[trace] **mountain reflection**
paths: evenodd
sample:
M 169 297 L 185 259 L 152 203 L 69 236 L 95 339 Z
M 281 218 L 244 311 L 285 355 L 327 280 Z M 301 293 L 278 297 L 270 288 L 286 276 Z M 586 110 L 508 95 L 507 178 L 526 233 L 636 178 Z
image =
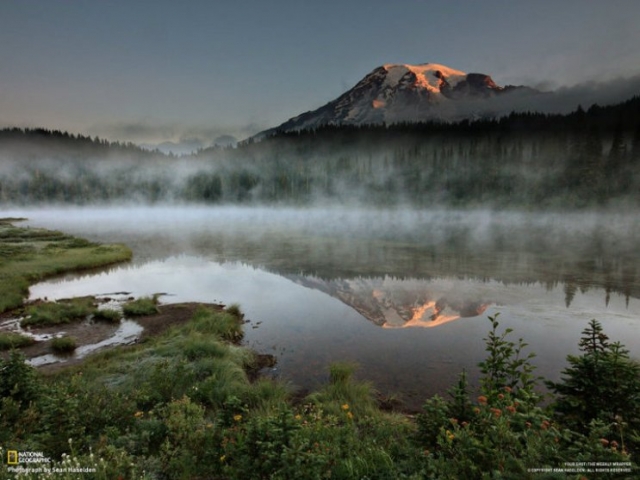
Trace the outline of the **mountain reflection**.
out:
M 340 300 L 351 307 L 373 323 L 384 328 L 435 327 L 458 319 L 480 316 L 493 302 L 481 297 L 480 293 L 471 291 L 469 282 L 432 282 L 416 279 L 376 278 L 365 278 L 330 280 L 298 275 L 287 275 L 288 278 L 298 284 L 321 291 Z

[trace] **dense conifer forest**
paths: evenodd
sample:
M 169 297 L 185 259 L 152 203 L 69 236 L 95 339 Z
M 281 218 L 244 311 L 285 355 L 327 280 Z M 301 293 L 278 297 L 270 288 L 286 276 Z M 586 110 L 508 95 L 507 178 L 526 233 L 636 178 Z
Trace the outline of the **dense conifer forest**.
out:
M 606 108 L 595 104 L 586 110 L 580 107 L 570 114 L 515 113 L 499 118 L 468 120 L 455 123 L 433 122 L 410 124 L 351 126 L 328 126 L 308 131 L 278 132 L 266 138 L 246 140 L 234 148 L 211 147 L 187 157 L 172 156 L 126 144 L 48 130 L 7 129 L 0 131 L 0 202 L 5 203 L 60 203 L 83 204 L 135 201 L 150 203 L 177 201 L 193 203 L 250 203 L 254 202 L 304 204 L 320 201 L 373 205 L 526 207 L 562 209 L 568 208 L 637 206 L 640 200 L 640 96 Z

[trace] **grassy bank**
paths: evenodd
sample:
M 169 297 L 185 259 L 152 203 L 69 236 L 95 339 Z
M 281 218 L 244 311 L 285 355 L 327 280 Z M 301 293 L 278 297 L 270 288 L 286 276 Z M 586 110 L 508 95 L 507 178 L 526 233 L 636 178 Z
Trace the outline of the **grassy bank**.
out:
M 522 344 L 509 341 L 509 331 L 501 332 L 495 318 L 486 339 L 487 357 L 479 366 L 483 376 L 479 394 L 472 394 L 463 373 L 447 399 L 437 395 L 425 401 L 423 412 L 415 417 L 381 410 L 371 385 L 352 381 L 353 365 L 337 364 L 330 368 L 330 383 L 305 397 L 293 394 L 285 385 L 263 378 L 251 383 L 248 372 L 257 367 L 260 356 L 236 343 L 242 336 L 242 317 L 238 310 L 225 311 L 201 307 L 189 321 L 136 345 L 117 348 L 88 358 L 85 363 L 45 378 L 24 363 L 17 353 L 0 365 L 0 444 L 6 449 L 40 451 L 53 460 L 50 466 L 63 469 L 72 466 L 96 469 L 93 478 L 200 479 L 400 479 L 473 479 L 496 478 L 531 479 L 638 478 L 635 463 L 639 449 L 640 369 L 616 344 L 610 344 L 596 321 L 591 323 L 581 341 L 584 355 L 571 358 L 565 382 L 551 387 L 557 394 L 546 407 L 536 391 L 539 384 Z M 6 465 L 0 466 L 0 477 L 11 472 Z M 72 474 L 61 474 L 55 478 L 77 478 Z M 40 478 L 36 473 L 19 478 Z
M 127 246 L 117 244 L 109 245 L 100 245 L 59 232 L 36 228 L 19 227 L 15 225 L 21 219 L 0 219 L 0 313 L 20 307 L 28 291 L 29 285 L 50 276 L 72 271 L 94 268 L 129 260 L 133 254 Z
M 590 322 L 579 342 L 580 356 L 569 356 L 561 383 L 547 383 L 552 395 L 543 402 L 537 377 L 523 341 L 511 342 L 509 330 L 502 330 L 496 318 L 489 319 L 485 360 L 478 365 L 482 377 L 479 391 L 473 393 L 463 372 L 446 397 L 436 396 L 425 400 L 423 411 L 414 416 L 384 410 L 372 385 L 353 381 L 354 364 L 332 364 L 328 384 L 309 395 L 291 391 L 286 384 L 255 376 L 266 358 L 240 345 L 243 335 L 243 314 L 237 305 L 224 309 L 201 305 L 194 314 L 133 345 L 115 348 L 88 357 L 83 363 L 46 376 L 24 362 L 24 357 L 14 349 L 7 358 L 0 357 L 0 458 L 7 459 L 7 451 L 40 452 L 52 461 L 45 466 L 60 470 L 50 478 L 69 479 L 80 478 L 75 468 L 91 469 L 84 478 L 163 479 L 479 479 L 638 478 L 635 463 L 640 452 L 640 366 L 619 343 L 610 341 L 597 321 Z M 58 255 L 45 255 L 46 250 L 55 250 L 58 236 L 74 246 L 61 248 L 60 252 L 100 248 L 55 232 L 15 230 L 10 238 L 32 238 L 27 242 L 6 242 L 8 253 L 0 271 L 25 271 L 24 265 L 58 262 Z M 141 318 L 151 325 L 160 317 L 154 298 L 129 303 L 130 310 L 155 315 Z M 26 471 L 19 475 L 4 461 L 0 463 L 0 478 L 42 478 L 42 472 Z M 56 340 L 59 351 L 72 351 L 76 342 L 71 336 Z M 2 340 L 11 348 L 22 340 L 8 336 Z M 28 282 L 33 277 L 16 275 Z M 41 268 L 32 275 L 43 275 Z

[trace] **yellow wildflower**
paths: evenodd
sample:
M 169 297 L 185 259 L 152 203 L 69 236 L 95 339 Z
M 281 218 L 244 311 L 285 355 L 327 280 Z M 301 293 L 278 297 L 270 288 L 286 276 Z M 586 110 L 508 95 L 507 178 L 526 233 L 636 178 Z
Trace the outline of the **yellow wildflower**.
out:
M 343 404 L 341 408 L 343 408 L 341 409 L 345 411 L 349 410 L 349 405 L 345 403 L 346 404 Z
M 237 422 L 240 422 L 242 419 L 242 415 L 240 414 L 236 414 L 235 416 L 234 414 L 233 420 Z
M 137 411 L 134 415 L 134 417 L 139 418 L 141 418 L 144 414 L 145 413 L 141 411 Z

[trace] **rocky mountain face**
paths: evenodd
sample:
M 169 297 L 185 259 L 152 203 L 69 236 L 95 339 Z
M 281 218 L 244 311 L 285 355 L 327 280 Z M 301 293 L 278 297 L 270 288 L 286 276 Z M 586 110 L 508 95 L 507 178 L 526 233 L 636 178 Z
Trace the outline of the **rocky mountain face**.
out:
M 499 97 L 503 99 L 509 96 L 536 95 L 537 91 L 528 87 L 516 86 L 498 86 L 489 75 L 478 73 L 467 73 L 439 64 L 427 63 L 419 65 L 397 64 L 387 64 L 377 68 L 367 75 L 351 89 L 339 97 L 316 110 L 303 113 L 275 128 L 264 133 L 279 131 L 292 131 L 319 127 L 325 125 L 356 125 L 426 121 L 435 119 L 454 120 L 476 117 L 493 112 L 497 108 L 491 100 Z M 504 101 L 500 102 L 500 108 L 504 109 Z

